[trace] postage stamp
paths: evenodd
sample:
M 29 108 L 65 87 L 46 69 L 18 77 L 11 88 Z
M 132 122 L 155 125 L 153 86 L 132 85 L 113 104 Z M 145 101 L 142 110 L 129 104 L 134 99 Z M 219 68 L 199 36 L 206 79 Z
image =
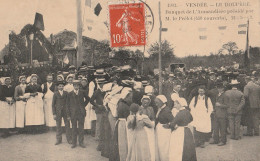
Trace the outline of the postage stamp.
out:
M 111 47 L 136 46 L 141 46 L 146 44 L 146 38 L 145 19 L 145 15 L 144 4 L 142 3 L 129 3 L 127 4 L 115 4 L 109 5 L 110 23 L 110 33 Z

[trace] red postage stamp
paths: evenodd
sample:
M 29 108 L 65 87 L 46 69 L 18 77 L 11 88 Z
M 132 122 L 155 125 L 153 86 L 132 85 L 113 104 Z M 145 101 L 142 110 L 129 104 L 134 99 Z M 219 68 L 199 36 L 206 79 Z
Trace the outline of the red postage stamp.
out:
M 142 3 L 132 3 L 127 4 L 117 4 L 109 5 L 110 21 L 110 31 L 111 47 L 133 46 L 141 46 L 146 44 L 146 38 L 145 19 L 145 15 L 144 4 Z

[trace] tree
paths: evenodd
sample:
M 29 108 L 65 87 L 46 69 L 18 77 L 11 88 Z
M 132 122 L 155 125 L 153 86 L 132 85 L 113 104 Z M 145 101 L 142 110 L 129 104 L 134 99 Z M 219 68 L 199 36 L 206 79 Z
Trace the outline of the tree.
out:
M 225 55 L 226 53 L 230 55 L 233 55 L 237 53 L 238 52 L 238 48 L 236 42 L 229 42 L 227 43 L 222 45 L 222 47 L 219 51 L 219 54 L 221 54 Z
M 171 44 L 166 40 L 164 40 L 161 45 L 161 51 L 163 68 L 164 67 L 168 66 L 170 62 L 171 62 L 173 58 L 175 58 L 174 52 L 174 48 L 172 48 Z M 154 60 L 158 60 L 159 52 L 159 42 L 154 42 L 156 43 L 152 44 L 148 50 L 149 55 L 150 53 L 150 58 Z

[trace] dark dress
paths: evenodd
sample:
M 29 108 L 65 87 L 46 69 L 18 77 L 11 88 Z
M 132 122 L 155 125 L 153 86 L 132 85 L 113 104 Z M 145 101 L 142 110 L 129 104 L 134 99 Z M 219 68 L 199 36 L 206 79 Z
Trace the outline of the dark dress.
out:
M 111 144 L 111 150 L 109 158 L 109 161 L 117 161 L 126 160 L 128 149 L 127 137 L 126 120 L 130 113 L 130 104 L 129 104 L 125 101 L 122 98 L 118 103 L 117 114 L 118 112 L 118 120 L 116 123 L 114 134 Z M 120 154 L 119 152 L 120 150 Z
M 179 111 L 174 119 L 170 124 L 171 129 L 173 130 L 171 136 L 169 154 L 170 154 L 169 159 L 170 160 L 173 158 L 177 159 L 175 160 L 190 161 L 195 161 L 197 160 L 196 155 L 195 145 L 194 141 L 193 136 L 190 130 L 187 126 L 193 119 L 192 116 L 188 110 L 184 109 L 183 109 Z M 183 144 L 183 146 L 181 146 L 179 145 Z M 176 125 L 178 126 L 176 129 Z M 182 150 L 182 154 L 180 153 Z M 184 148 L 182 149 L 179 148 Z

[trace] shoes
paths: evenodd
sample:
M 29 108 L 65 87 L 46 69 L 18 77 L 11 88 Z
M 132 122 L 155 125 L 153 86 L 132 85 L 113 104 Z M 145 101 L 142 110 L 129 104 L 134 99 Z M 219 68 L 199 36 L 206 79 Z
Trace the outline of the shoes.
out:
M 217 144 L 219 143 L 213 140 L 210 140 L 209 144 Z
M 96 148 L 97 151 L 101 151 L 101 148 L 99 147 Z
M 81 148 L 85 148 L 87 147 L 83 144 L 79 144 L 79 145 Z
M 76 145 L 75 144 L 71 146 L 72 149 L 76 148 Z
M 70 140 L 67 141 L 69 142 L 67 143 L 72 144 L 72 141 Z
M 227 144 L 222 142 L 221 142 L 217 145 L 219 146 L 223 146 Z
M 61 141 L 58 141 L 54 144 L 57 145 L 58 145 L 62 143 Z
M 255 133 L 254 136 L 259 136 L 259 133 Z
M 6 138 L 10 136 L 10 133 L 6 133 L 1 136 L 2 138 Z

